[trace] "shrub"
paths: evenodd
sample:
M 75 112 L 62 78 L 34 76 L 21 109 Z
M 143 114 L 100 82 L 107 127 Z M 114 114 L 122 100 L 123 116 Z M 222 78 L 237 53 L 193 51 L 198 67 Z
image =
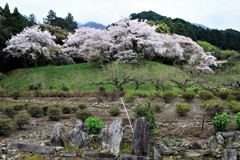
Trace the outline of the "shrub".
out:
M 62 86 L 61 90 L 64 91 L 69 91 L 69 88 L 68 87 L 64 85 L 65 86 Z
M 22 110 L 27 109 L 27 104 L 17 104 L 13 106 L 13 110 L 17 111 L 21 111 Z
M 84 125 L 85 123 L 88 133 L 92 134 L 96 134 L 100 133 L 103 127 L 104 127 L 104 123 L 101 119 L 92 117 L 88 117 L 85 122 Z
M 118 116 L 120 113 L 120 108 L 117 106 L 111 106 L 108 110 L 109 114 L 112 116 Z
M 79 104 L 79 109 L 86 109 L 87 107 L 87 105 L 85 104 Z
M 182 94 L 182 98 L 189 102 L 193 100 L 195 97 L 195 93 L 187 92 L 186 92 Z
M 150 129 L 154 129 L 156 127 L 156 123 L 155 120 L 156 122 L 155 114 L 154 110 L 151 104 L 149 103 L 147 103 L 143 105 L 138 105 L 134 108 L 133 112 L 134 110 L 134 116 L 137 118 L 141 117 L 145 117 L 149 125 Z
M 240 101 L 240 91 L 233 91 L 231 94 L 231 96 L 235 97 L 232 99 L 239 101 Z
M 51 107 L 49 108 L 48 109 L 48 116 L 50 120 L 55 121 L 59 121 L 61 118 L 61 109 L 58 107 Z
M 153 104 L 152 107 L 155 113 L 159 113 L 163 111 L 162 110 L 163 106 L 158 104 Z
M 38 84 L 33 84 L 29 85 L 29 90 L 34 91 L 41 90 L 42 88 L 42 84 L 40 83 L 36 83 Z
M 27 110 L 29 114 L 33 117 L 41 117 L 43 115 L 43 111 L 42 107 L 36 106 L 29 106 Z
M 43 112 L 43 115 L 46 116 L 48 114 L 48 110 L 49 106 L 43 106 L 42 108 Z
M 72 113 L 72 109 L 71 106 L 63 106 L 62 109 L 62 113 L 64 114 L 68 114 Z
M 201 92 L 200 90 L 199 96 L 200 98 L 205 100 L 212 99 L 214 96 L 212 92 L 211 94 L 211 92 L 206 90 L 202 90 Z
M 9 107 L 5 107 L 3 110 L 3 113 L 7 115 L 8 117 L 13 118 L 14 118 L 14 117 L 17 113 L 13 108 L 12 106 L 7 106 Z
M 228 106 L 231 110 L 233 113 L 237 113 L 240 112 L 240 102 L 236 101 L 229 101 L 227 105 L 228 105 Z
M 222 88 L 217 92 L 217 96 L 224 100 L 227 99 L 230 93 L 230 91 L 226 88 Z
M 176 106 L 175 111 L 179 116 L 187 116 L 187 113 L 192 110 L 191 109 L 191 108 L 188 104 L 184 103 L 178 103 L 174 106 Z
M 136 97 L 133 93 L 128 93 L 126 94 L 125 94 L 124 98 L 126 102 L 126 103 L 130 103 L 135 102 L 133 101 L 137 98 Z
M 14 121 L 17 127 L 17 128 L 22 129 L 23 129 L 24 125 L 26 125 L 30 124 L 30 115 L 25 111 L 21 111 L 15 116 Z
M 164 92 L 162 96 L 162 97 L 166 103 L 170 103 L 176 96 L 173 92 L 169 91 L 165 92 Z
M 10 96 L 15 100 L 16 100 L 20 97 L 20 93 L 18 91 L 14 91 L 13 94 L 12 92 Z
M 11 134 L 13 132 L 14 128 L 11 122 L 11 120 L 5 119 L 0 119 L 0 136 L 5 136 Z
M 218 131 L 227 131 L 229 127 L 230 121 L 231 123 L 231 118 L 229 114 L 223 113 L 225 114 L 218 115 L 220 114 L 216 114 L 216 116 L 214 116 L 212 123 L 214 127 L 215 130 Z
M 212 117 L 215 116 L 216 113 L 220 114 L 223 113 L 224 108 L 223 105 L 222 101 L 221 101 L 208 100 L 204 102 L 203 107 L 208 114 L 208 115 Z
M 84 110 L 77 110 L 75 114 L 75 117 L 83 121 L 83 122 L 89 117 L 93 116 L 93 114 L 91 113 L 92 112 L 86 109 L 82 109 Z
M 236 115 L 235 120 L 235 124 L 237 129 L 240 130 L 240 113 L 239 111 Z

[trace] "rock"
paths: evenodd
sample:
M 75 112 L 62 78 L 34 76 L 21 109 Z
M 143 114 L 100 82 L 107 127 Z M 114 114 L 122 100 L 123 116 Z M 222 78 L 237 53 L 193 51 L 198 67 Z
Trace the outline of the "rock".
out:
M 73 157 L 77 156 L 76 151 L 72 150 L 68 150 L 70 151 L 60 151 L 59 156 L 66 157 Z
M 48 154 L 52 154 L 56 151 L 55 147 L 47 146 L 43 146 L 35 145 L 20 143 L 14 143 L 16 144 L 12 144 L 12 148 L 13 147 L 19 150 L 20 151 L 22 151 L 34 153 L 46 154 L 50 155 Z
M 156 147 L 153 148 L 154 156 L 154 160 L 162 160 L 163 157 L 159 151 Z
M 81 120 L 77 120 L 75 126 L 70 134 L 70 142 L 71 146 L 75 147 L 76 148 L 82 148 L 89 149 L 90 147 L 90 139 L 87 133 L 86 128 Z
M 7 159 L 6 155 L 3 155 L 1 156 L 2 160 L 7 160 Z
M 50 140 L 46 140 L 47 141 L 43 141 L 41 144 L 41 146 L 51 146 L 51 141 Z
M 85 151 L 83 154 L 83 156 L 84 160 L 115 160 L 117 159 L 116 155 L 112 154 L 101 153 L 93 152 L 89 152 Z
M 218 132 L 216 135 L 216 139 L 217 143 L 222 144 L 224 144 L 224 138 L 222 136 L 221 132 Z
M 52 132 L 50 141 L 51 141 L 52 146 L 65 146 L 66 140 L 66 133 L 64 128 L 62 124 L 60 123 L 56 123 L 58 124 L 55 124 Z
M 227 138 L 235 137 L 235 132 L 221 132 L 222 137 Z
M 147 123 L 146 119 L 142 117 L 143 118 L 137 118 L 134 123 L 134 131 L 133 135 L 132 142 L 131 150 L 132 154 L 139 156 L 146 156 L 148 154 L 149 138 L 149 125 Z
M 111 151 L 113 153 L 118 153 L 120 149 L 120 144 L 122 140 L 124 127 L 122 118 L 115 121 L 110 125 L 108 126 L 103 129 L 101 134 L 102 142 L 102 149 L 106 149 Z
M 164 155 L 173 155 L 174 153 L 174 151 L 163 144 L 157 144 L 159 145 L 158 148 L 159 152 Z
M 120 154 L 120 160 L 147 160 L 147 157 L 141 156 L 130 155 L 126 155 L 122 154 L 121 156 Z M 155 159 L 154 158 L 154 160 L 155 160 Z
M 237 153 L 236 149 L 224 149 L 224 160 L 237 160 Z
M 231 142 L 227 143 L 226 148 L 229 149 L 236 149 L 240 148 L 240 141 L 238 140 L 236 141 L 232 141 L 234 142 L 230 141 Z
M 202 153 L 200 152 L 195 151 L 191 150 L 190 152 L 190 150 L 186 152 L 185 155 L 187 157 L 191 159 L 195 159 L 201 157 L 202 157 Z

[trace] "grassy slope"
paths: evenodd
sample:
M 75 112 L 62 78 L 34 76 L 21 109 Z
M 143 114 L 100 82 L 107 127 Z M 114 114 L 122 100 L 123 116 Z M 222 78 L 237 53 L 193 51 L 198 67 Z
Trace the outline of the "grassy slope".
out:
M 50 66 L 40 67 L 25 69 L 18 69 L 7 73 L 7 75 L 0 83 L 1 87 L 3 84 L 5 89 L 28 89 L 30 84 L 35 84 L 39 83 L 43 84 L 45 90 L 50 88 L 59 89 L 64 85 L 73 90 L 97 90 L 97 86 L 90 85 L 92 79 L 96 79 L 100 73 L 101 68 L 91 63 L 80 63 L 82 64 L 77 64 L 61 66 Z M 153 69 L 160 67 L 165 69 L 169 71 L 177 68 L 155 62 L 149 61 L 142 61 L 139 65 L 149 67 L 150 65 Z M 142 90 L 155 90 L 150 84 L 146 84 L 140 88 Z M 130 84 L 125 87 L 126 90 L 133 90 L 133 85 Z M 116 89 L 112 86 L 107 86 L 107 90 L 113 90 Z

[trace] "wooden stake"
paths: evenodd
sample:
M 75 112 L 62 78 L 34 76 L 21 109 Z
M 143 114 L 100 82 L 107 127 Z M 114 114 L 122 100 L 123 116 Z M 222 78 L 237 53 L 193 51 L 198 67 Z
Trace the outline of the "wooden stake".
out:
M 129 123 L 133 134 L 133 129 L 129 115 L 123 100 L 124 99 L 120 98 L 125 110 L 125 111 L 127 115 L 127 119 L 128 117 Z

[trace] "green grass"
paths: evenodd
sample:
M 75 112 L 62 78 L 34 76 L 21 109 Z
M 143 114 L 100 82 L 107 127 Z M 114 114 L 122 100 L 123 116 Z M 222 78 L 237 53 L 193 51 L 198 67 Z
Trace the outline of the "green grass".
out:
M 0 83 L 3 88 L 9 90 L 28 90 L 30 85 L 35 85 L 41 83 L 44 89 L 60 89 L 64 86 L 68 87 L 70 90 L 91 91 L 97 90 L 98 86 L 91 85 L 92 80 L 96 80 L 97 79 L 101 80 L 105 78 L 101 74 L 102 68 L 97 65 L 93 63 L 82 63 L 80 64 L 76 64 L 61 66 L 53 66 L 37 67 L 25 69 L 20 69 L 14 70 L 6 74 L 6 76 Z M 158 68 L 169 71 L 178 70 L 177 68 L 155 62 L 149 61 L 141 61 L 137 66 L 151 67 L 152 71 Z M 146 91 L 155 90 L 155 89 L 149 82 L 140 87 L 140 90 Z M 124 86 L 124 90 L 128 91 L 130 90 L 134 90 L 134 85 L 130 83 Z M 117 89 L 113 86 L 107 84 L 106 89 L 110 91 Z M 134 63 L 133 67 L 137 65 Z
M 68 87 L 70 90 L 83 91 L 97 91 L 99 86 L 91 85 L 92 81 L 104 81 L 105 78 L 102 74 L 103 68 L 93 63 L 82 63 L 80 64 L 76 64 L 61 66 L 50 66 L 38 67 L 23 69 L 18 69 L 7 73 L 4 79 L 0 81 L 0 85 L 3 90 L 11 91 L 12 90 L 28 90 L 30 85 L 35 85 L 41 83 L 44 90 L 53 89 L 60 90 L 64 86 Z M 162 72 L 172 73 L 180 75 L 186 74 L 184 72 L 175 67 L 170 66 L 151 61 L 144 60 L 136 64 L 127 65 L 126 70 L 130 70 L 134 68 L 148 69 L 148 72 L 155 72 L 153 71 Z M 239 73 L 240 67 L 240 63 L 237 63 L 232 69 L 231 73 L 225 74 L 227 73 L 222 73 L 210 75 L 209 80 L 219 84 L 220 83 L 225 82 L 229 79 L 240 79 L 240 75 Z M 155 91 L 154 86 L 149 82 L 147 82 L 138 89 L 144 91 Z M 124 86 L 124 91 L 134 91 L 134 84 L 131 82 Z M 164 89 L 173 91 L 175 93 L 180 93 L 180 90 L 172 85 L 169 85 Z M 104 86 L 107 91 L 111 91 L 116 90 L 116 87 L 111 85 L 106 85 Z M 192 91 L 197 86 L 192 86 L 194 87 L 188 88 L 188 91 Z

